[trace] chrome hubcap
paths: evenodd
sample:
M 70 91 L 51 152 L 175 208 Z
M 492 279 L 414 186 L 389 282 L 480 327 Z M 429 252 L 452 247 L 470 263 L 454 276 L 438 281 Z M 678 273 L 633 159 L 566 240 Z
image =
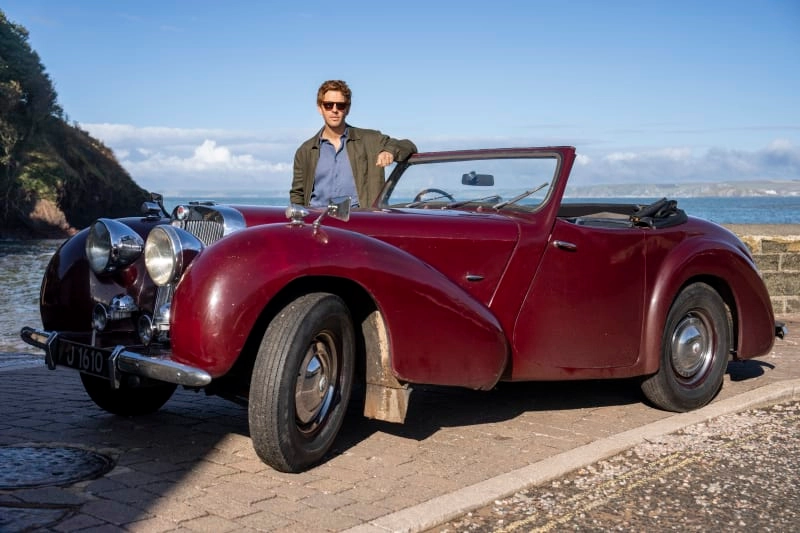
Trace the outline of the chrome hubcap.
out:
M 680 321 L 673 333 L 671 341 L 672 364 L 674 371 L 682 378 L 691 381 L 701 378 L 704 372 L 711 364 L 713 357 L 713 343 L 712 330 L 707 322 L 700 316 L 693 314 L 689 314 Z
M 335 345 L 331 336 L 325 333 L 321 333 L 311 342 L 298 372 L 295 393 L 295 414 L 299 429 L 303 432 L 312 432 L 324 421 L 332 406 L 335 395 L 335 387 L 338 377 L 338 369 Z

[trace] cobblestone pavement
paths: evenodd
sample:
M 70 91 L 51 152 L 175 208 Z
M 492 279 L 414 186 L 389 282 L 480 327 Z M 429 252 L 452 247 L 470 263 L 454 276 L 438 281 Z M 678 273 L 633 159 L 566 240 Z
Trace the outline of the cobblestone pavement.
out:
M 699 420 L 657 410 L 643 403 L 636 381 L 503 384 L 488 392 L 422 387 L 414 391 L 406 424 L 398 425 L 364 419 L 354 405 L 328 460 L 303 474 L 284 474 L 271 470 L 257 459 L 248 436 L 246 408 L 202 393 L 180 391 L 156 414 L 138 418 L 121 418 L 104 413 L 87 398 L 76 373 L 63 369 L 29 368 L 13 365 L 0 372 L 0 448 L 76 447 L 111 459 L 110 469 L 95 478 L 62 484 L 0 487 L 0 531 L 337 531 L 423 531 L 529 486 L 549 481 L 585 464 L 587 458 L 603 459 L 642 441 L 641 429 L 676 420 Z M 739 410 L 784 385 L 780 394 L 792 396 L 800 377 L 800 349 L 796 340 L 800 327 L 800 315 L 788 317 L 790 336 L 759 360 L 731 364 L 721 394 L 710 406 L 695 412 L 697 418 L 719 416 L 713 409 Z M 22 460 L 19 466 L 0 464 L 0 469 L 27 468 Z
M 795 531 L 800 523 L 800 401 L 794 401 L 722 416 L 646 442 L 612 458 L 590 465 L 544 485 L 516 493 L 429 531 L 439 533 L 493 531 L 497 533 L 563 531 L 599 532 L 614 531 L 726 531 L 730 532 Z

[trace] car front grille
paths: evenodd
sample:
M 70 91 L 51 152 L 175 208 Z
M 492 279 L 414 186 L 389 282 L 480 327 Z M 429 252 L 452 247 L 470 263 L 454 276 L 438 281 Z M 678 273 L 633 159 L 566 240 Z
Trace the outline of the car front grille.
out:
M 182 224 L 182 228 L 189 232 L 198 238 L 203 244 L 207 246 L 222 238 L 224 231 L 224 224 L 216 221 L 204 220 L 187 220 Z
M 229 234 L 245 228 L 246 224 L 241 212 L 229 206 L 207 203 L 192 203 L 179 207 L 184 213 L 179 217 L 173 216 L 172 225 L 183 229 L 198 238 L 205 246 L 209 246 Z M 176 208 L 175 213 L 180 209 Z

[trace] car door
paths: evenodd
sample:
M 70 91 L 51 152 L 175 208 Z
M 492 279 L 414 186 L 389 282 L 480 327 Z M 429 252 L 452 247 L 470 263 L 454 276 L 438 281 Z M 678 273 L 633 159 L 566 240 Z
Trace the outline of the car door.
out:
M 642 326 L 645 279 L 645 230 L 637 228 L 600 228 L 577 225 L 558 218 L 531 285 L 523 302 L 514 329 L 512 379 L 560 379 L 574 377 L 579 369 L 603 369 L 632 365 L 639 356 Z

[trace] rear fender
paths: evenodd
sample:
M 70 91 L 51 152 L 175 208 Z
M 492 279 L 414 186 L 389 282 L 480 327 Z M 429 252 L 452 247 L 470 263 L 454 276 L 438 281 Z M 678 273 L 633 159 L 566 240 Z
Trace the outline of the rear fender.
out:
M 674 248 L 665 259 L 656 273 L 644 330 L 644 363 L 643 374 L 658 371 L 663 330 L 667 315 L 674 299 L 683 287 L 694 281 L 703 281 L 715 287 L 731 308 L 736 335 L 735 346 L 738 358 L 751 358 L 768 353 L 774 343 L 774 315 L 767 290 L 750 258 L 739 249 L 725 242 L 703 238 L 693 238 L 683 242 Z
M 286 286 L 304 278 L 341 278 L 357 283 L 372 297 L 385 323 L 392 370 L 398 379 L 409 382 L 464 386 L 479 389 L 491 388 L 498 380 L 508 360 L 509 348 L 499 323 L 491 312 L 448 278 L 413 256 L 380 240 L 342 229 L 324 226 L 315 231 L 310 225 L 272 224 L 239 231 L 205 249 L 193 262 L 176 288 L 173 301 L 171 333 L 174 359 L 183 363 L 201 367 L 216 377 L 225 374 L 236 361 L 265 306 Z

